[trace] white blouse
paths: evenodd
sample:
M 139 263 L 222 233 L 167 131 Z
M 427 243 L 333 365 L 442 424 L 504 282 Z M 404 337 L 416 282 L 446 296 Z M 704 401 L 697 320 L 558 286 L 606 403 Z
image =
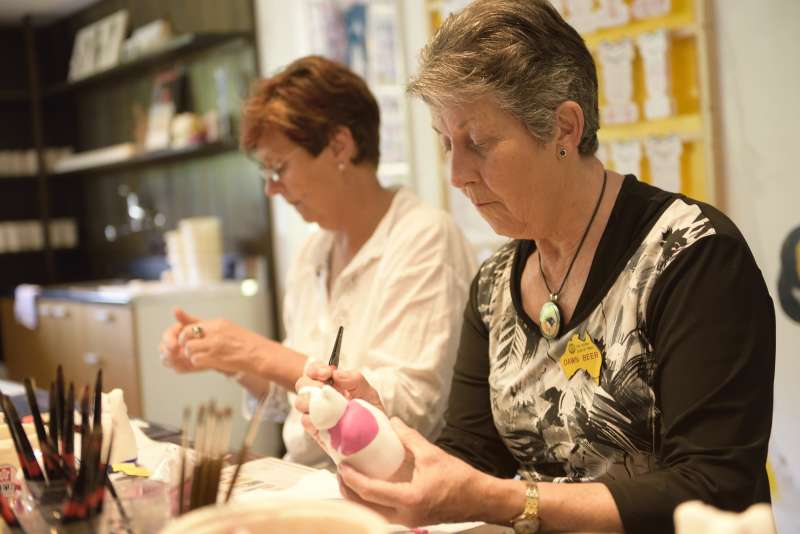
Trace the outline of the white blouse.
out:
M 409 189 L 401 188 L 396 193 L 389 209 L 369 239 L 335 280 L 328 295 L 328 260 L 333 242 L 332 232 L 320 230 L 309 237 L 293 261 L 287 279 L 283 315 L 286 332 L 285 345 L 316 360 L 327 363 L 340 324 L 344 327 L 339 368 L 360 371 L 378 392 L 389 416 L 397 416 L 432 440 L 443 427 L 443 414 L 449 393 L 464 309 L 471 280 L 477 269 L 472 250 L 448 214 L 424 204 Z M 300 422 L 301 414 L 293 408 L 295 394 L 288 394 L 288 412 L 283 431 L 288 460 L 308 465 L 329 463 L 327 456 L 305 432 Z M 273 388 L 273 398 L 281 388 Z

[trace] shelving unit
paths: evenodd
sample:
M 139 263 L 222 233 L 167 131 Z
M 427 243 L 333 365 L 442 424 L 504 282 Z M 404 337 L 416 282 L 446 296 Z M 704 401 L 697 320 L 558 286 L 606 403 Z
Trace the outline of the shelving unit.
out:
M 678 115 L 661 119 L 652 120 L 620 125 L 602 127 L 598 132 L 598 139 L 602 142 L 609 142 L 633 139 L 643 140 L 647 137 L 669 135 L 673 134 L 678 135 L 687 142 L 700 142 L 703 138 L 703 119 L 699 113 Z
M 24 103 L 28 101 L 29 97 L 24 91 L 4 90 L 0 90 L 0 104 L 7 103 Z
M 7 120 L 6 128 L 0 127 L 0 149 L 37 151 L 37 175 L 0 178 L 0 201 L 14 204 L 0 220 L 40 220 L 45 238 L 44 250 L 11 252 L 0 255 L 0 290 L 7 294 L 17 283 L 67 283 L 90 279 L 156 276 L 163 262 L 163 232 L 174 227 L 181 218 L 212 214 L 222 218 L 225 253 L 265 257 L 271 318 L 277 319 L 269 200 L 265 199 L 257 168 L 238 152 L 237 132 L 239 104 L 257 73 L 258 60 L 254 34 L 254 0 L 193 0 L 191 9 L 176 9 L 167 2 L 142 3 L 137 0 L 105 0 L 47 25 L 35 25 L 28 19 L 23 26 L 0 36 L 0 44 L 10 52 L 9 66 L 20 79 L 0 81 L 0 121 Z M 185 78 L 187 94 L 175 112 L 190 111 L 200 116 L 215 109 L 221 120 L 222 140 L 134 153 L 132 157 L 58 172 L 44 166 L 45 147 L 72 146 L 77 154 L 142 138 L 137 124 L 150 105 L 156 77 L 176 66 Z M 167 20 L 177 36 L 155 50 L 77 80 L 66 80 L 71 51 L 77 31 L 119 9 L 127 9 L 131 29 L 157 19 Z M 74 249 L 58 249 L 49 242 L 49 221 L 69 217 L 79 222 L 79 246 Z M 150 224 L 134 227 L 128 204 L 130 197 L 120 191 L 136 193 Z M 105 231 L 108 225 L 121 230 L 112 240 Z
M 44 96 L 49 97 L 76 90 L 115 79 L 122 76 L 135 74 L 151 67 L 180 58 L 184 58 L 189 54 L 236 41 L 251 42 L 251 36 L 245 33 L 234 32 L 230 33 L 190 34 L 178 35 L 157 49 L 151 52 L 127 61 L 123 61 L 113 67 L 74 81 L 65 81 L 44 89 Z
M 674 105 L 673 114 L 663 118 L 648 120 L 644 117 L 645 85 L 643 60 L 637 49 L 633 65 L 633 99 L 639 110 L 640 120 L 626 124 L 602 124 L 597 136 L 607 152 L 609 144 L 624 141 L 638 141 L 675 135 L 679 137 L 683 147 L 680 164 L 681 172 L 680 192 L 723 208 L 723 184 L 719 174 L 720 160 L 719 118 L 713 103 L 718 92 L 714 64 L 712 1 L 708 0 L 671 0 L 671 10 L 663 15 L 640 19 L 633 18 L 625 24 L 581 34 L 595 58 L 600 84 L 599 98 L 601 109 L 605 102 L 602 66 L 597 54 L 600 43 L 630 39 L 635 41 L 638 36 L 665 29 L 670 41 L 669 62 L 672 75 L 671 88 Z M 431 34 L 440 26 L 448 8 L 460 5 L 458 1 L 426 0 L 430 24 Z M 643 156 L 639 178 L 644 181 L 652 181 L 648 159 Z M 568 3 L 554 2 L 563 6 Z
M 595 49 L 601 42 L 616 41 L 627 37 L 634 38 L 639 35 L 657 30 L 664 29 L 684 35 L 698 32 L 695 15 L 688 4 L 684 4 L 670 14 L 633 21 L 623 26 L 604 29 L 584 34 L 584 40 L 588 48 Z
M 73 170 L 51 173 L 52 177 L 72 176 L 82 174 L 97 174 L 107 172 L 129 170 L 150 165 L 172 162 L 238 150 L 238 144 L 234 141 L 229 140 L 206 143 L 200 143 L 178 148 L 171 148 L 142 152 L 138 153 L 130 158 L 110 163 L 106 163 Z
M 599 105 L 604 106 L 603 75 L 602 66 L 596 55 L 598 47 L 602 42 L 617 42 L 625 38 L 634 40 L 641 35 L 659 30 L 666 30 L 670 44 L 669 56 L 671 96 L 674 102 L 674 114 L 668 117 L 648 120 L 644 117 L 645 87 L 643 59 L 637 48 L 633 66 L 634 101 L 640 110 L 640 121 L 629 124 L 602 125 L 597 135 L 603 145 L 621 141 L 644 141 L 649 138 L 661 138 L 673 135 L 679 136 L 683 146 L 680 164 L 681 174 L 680 192 L 723 208 L 722 184 L 719 173 L 720 146 L 717 136 L 719 118 L 715 112 L 713 103 L 717 90 L 712 58 L 714 54 L 713 45 L 712 2 L 705 0 L 672 0 L 670 12 L 665 15 L 630 21 L 623 25 L 583 34 L 586 44 L 595 57 L 601 89 Z M 652 182 L 649 162 L 643 154 L 639 179 Z

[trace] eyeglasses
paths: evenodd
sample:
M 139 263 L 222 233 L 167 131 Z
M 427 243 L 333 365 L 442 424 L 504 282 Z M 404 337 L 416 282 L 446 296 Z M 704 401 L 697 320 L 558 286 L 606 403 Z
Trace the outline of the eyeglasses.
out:
M 266 166 L 256 157 L 251 157 L 256 163 L 262 171 L 262 177 L 265 182 L 278 182 L 281 178 L 286 169 L 288 160 L 302 147 L 296 147 L 283 157 L 283 161 L 279 164 L 273 167 Z

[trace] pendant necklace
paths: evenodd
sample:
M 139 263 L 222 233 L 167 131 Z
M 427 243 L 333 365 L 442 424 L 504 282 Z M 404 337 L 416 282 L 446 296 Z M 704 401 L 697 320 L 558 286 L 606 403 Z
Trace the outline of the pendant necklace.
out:
M 548 340 L 552 340 L 558 336 L 561 326 L 561 311 L 557 303 L 560 294 L 570 273 L 580 251 L 583 245 L 597 213 L 604 194 L 607 180 L 607 173 L 604 169 L 603 181 L 601 191 L 593 212 L 573 257 L 557 291 L 553 293 L 548 283 L 543 270 L 541 255 L 541 251 L 537 249 L 540 273 L 549 294 L 549 300 L 544 303 L 540 310 L 539 317 L 540 329 L 544 338 Z

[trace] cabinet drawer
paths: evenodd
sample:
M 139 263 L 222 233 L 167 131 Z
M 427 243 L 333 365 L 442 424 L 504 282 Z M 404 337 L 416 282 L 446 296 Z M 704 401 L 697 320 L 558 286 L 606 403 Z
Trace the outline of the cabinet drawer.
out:
M 114 388 L 121 388 L 124 392 L 129 414 L 135 416 L 141 414 L 138 371 L 134 335 L 134 322 L 131 308 L 127 306 L 84 304 L 86 331 L 85 349 L 81 357 L 85 372 L 95 375 L 97 369 L 102 367 L 104 375 L 104 390 L 108 391 Z
M 34 330 L 30 330 L 17 322 L 14 315 L 14 300 L 9 298 L 3 298 L 0 304 L 0 312 L 2 316 L 2 333 L 3 351 L 6 367 L 10 378 L 14 380 L 21 380 L 25 377 L 32 376 L 39 382 L 45 376 L 41 363 L 45 359 L 43 344 L 40 336 L 41 324 Z
M 91 379 L 83 372 L 83 368 L 80 362 L 85 342 L 85 323 L 81 304 L 70 301 L 47 299 L 41 299 L 38 304 L 39 325 L 38 329 L 42 352 L 41 358 L 36 362 L 37 372 L 35 376 L 40 387 L 48 389 L 50 381 L 54 380 L 58 364 L 63 367 L 65 379 L 69 381 L 74 381 L 77 388 L 91 383 Z

